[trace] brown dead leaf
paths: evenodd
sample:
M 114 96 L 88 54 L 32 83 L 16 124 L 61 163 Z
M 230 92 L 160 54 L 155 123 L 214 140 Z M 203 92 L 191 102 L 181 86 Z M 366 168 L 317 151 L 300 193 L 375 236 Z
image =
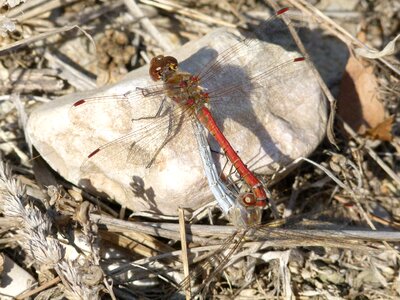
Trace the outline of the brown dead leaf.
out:
M 346 71 L 342 79 L 338 101 L 338 114 L 357 132 L 361 134 L 365 133 L 368 128 L 374 128 L 383 123 L 385 117 L 383 104 L 378 100 L 377 95 L 378 86 L 376 77 L 373 72 L 373 67 L 364 60 L 360 60 L 351 55 L 346 67 Z
M 392 141 L 393 137 L 391 132 L 394 119 L 394 116 L 391 116 L 378 125 L 371 129 L 367 130 L 366 135 L 369 137 L 373 139 L 377 139 L 383 141 Z

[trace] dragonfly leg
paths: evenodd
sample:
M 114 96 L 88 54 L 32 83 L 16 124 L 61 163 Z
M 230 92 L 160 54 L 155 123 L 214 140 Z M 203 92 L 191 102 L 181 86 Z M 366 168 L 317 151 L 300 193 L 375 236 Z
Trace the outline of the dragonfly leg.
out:
M 132 121 L 134 121 L 147 120 L 156 118 L 161 117 L 165 115 L 170 112 L 171 107 L 164 108 L 166 102 L 166 98 L 164 97 L 162 100 L 157 112 L 156 113 L 154 116 L 148 116 L 137 118 L 133 118 Z M 163 111 L 164 109 L 164 113 Z

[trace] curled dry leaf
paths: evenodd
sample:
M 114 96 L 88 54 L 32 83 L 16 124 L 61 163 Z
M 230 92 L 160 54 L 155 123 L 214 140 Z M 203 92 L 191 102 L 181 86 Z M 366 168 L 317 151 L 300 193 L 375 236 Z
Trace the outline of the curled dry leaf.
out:
M 399 39 L 400 42 L 400 34 L 399 34 L 390 42 L 385 46 L 383 50 L 379 51 L 373 49 L 363 48 L 359 48 L 355 49 L 355 53 L 359 56 L 360 56 L 371 59 L 376 59 L 395 54 L 396 52 L 399 48 L 399 46 L 395 47 Z
M 383 105 L 378 98 L 378 85 L 377 80 L 373 72 L 373 67 L 365 61 L 360 60 L 351 55 L 347 64 L 345 73 L 342 79 L 338 101 L 338 113 L 343 119 L 347 123 L 357 132 L 361 134 L 365 133 L 368 128 L 374 128 L 384 122 L 385 114 Z
M 394 118 L 394 116 L 391 116 L 378 125 L 371 129 L 367 130 L 366 135 L 369 137 L 373 139 L 377 139 L 383 141 L 392 141 L 393 137 L 391 132 L 393 124 Z

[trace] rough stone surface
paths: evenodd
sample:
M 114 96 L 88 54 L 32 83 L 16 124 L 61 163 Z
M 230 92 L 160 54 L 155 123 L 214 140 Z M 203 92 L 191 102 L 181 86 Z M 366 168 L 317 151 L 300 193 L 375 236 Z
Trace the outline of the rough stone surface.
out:
M 135 211 L 149 211 L 175 215 L 179 206 L 195 209 L 212 199 L 204 173 L 190 122 L 184 123 L 176 135 L 162 148 L 149 169 L 144 165 L 127 163 L 129 144 L 109 154 L 109 158 L 91 162 L 91 168 L 82 168 L 82 164 L 89 153 L 100 146 L 132 131 L 138 124 L 136 120 L 141 116 L 155 116 L 160 106 L 161 98 L 153 104 L 145 101 L 132 101 L 128 106 L 122 102 L 104 100 L 95 105 L 84 106 L 81 110 L 71 109 L 72 104 L 80 99 L 127 93 L 139 87 L 154 85 L 147 73 L 148 66 L 129 73 L 121 82 L 92 92 L 69 95 L 41 106 L 30 115 L 27 130 L 32 143 L 53 169 L 72 183 L 84 186 L 90 190 L 105 193 L 121 204 Z M 240 46 L 240 53 L 228 62 L 229 68 L 214 67 L 214 71 L 224 71 L 201 84 L 211 92 L 225 86 L 242 87 L 240 82 L 246 82 L 267 70 L 273 70 L 261 80 L 234 91 L 231 96 L 224 95 L 210 106 L 228 139 L 249 167 L 259 174 L 272 174 L 278 166 L 286 166 L 296 158 L 309 155 L 324 137 L 327 119 L 326 103 L 318 85 L 306 63 L 301 62 L 282 67 L 282 63 L 300 55 L 289 50 L 289 43 L 280 45 L 273 41 L 252 43 Z M 186 45 L 172 53 L 181 62 L 180 69 L 196 74 L 216 57 L 229 56 L 230 52 L 222 51 L 237 44 L 238 37 L 227 30 L 221 29 Z M 219 148 L 210 137 L 212 149 Z M 162 132 L 159 139 L 166 135 Z M 216 164 L 221 164 L 217 157 Z

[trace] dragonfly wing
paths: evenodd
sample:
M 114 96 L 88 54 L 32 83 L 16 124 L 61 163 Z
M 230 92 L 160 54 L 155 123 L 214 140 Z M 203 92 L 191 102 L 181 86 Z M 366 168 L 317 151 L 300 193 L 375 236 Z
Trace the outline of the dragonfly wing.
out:
M 156 111 L 165 95 L 164 94 L 164 85 L 154 85 L 147 88 L 135 88 L 134 90 L 121 94 L 102 95 L 94 97 L 84 98 L 77 101 L 69 108 L 69 118 L 71 122 L 77 126 L 89 128 L 94 130 L 98 128 L 99 124 L 97 122 L 101 123 L 104 122 L 104 116 L 108 117 L 108 119 L 112 119 L 114 123 L 118 120 L 132 119 L 142 117 L 144 111 Z M 89 118 L 86 116 L 96 114 L 96 118 Z
M 183 108 L 176 105 L 165 105 L 160 110 L 161 115 L 157 117 L 157 122 L 151 119 L 137 120 L 133 120 L 134 124 L 138 122 L 143 123 L 139 126 L 143 128 L 144 134 L 140 134 L 141 138 L 134 139 L 129 148 L 129 153 L 127 157 L 127 163 L 137 165 L 138 157 L 140 162 L 139 165 L 143 163 L 149 168 L 161 150 L 169 141 L 175 137 L 186 117 Z M 142 161 L 141 157 L 145 158 Z
M 262 22 L 257 27 L 253 32 L 244 32 L 244 38 L 239 38 L 235 44 L 226 49 L 222 48 L 215 59 L 208 63 L 198 75 L 201 83 L 207 88 L 211 90 L 220 90 L 229 85 L 245 85 L 242 81 L 248 81 L 247 77 L 251 78 L 255 76 L 258 70 L 268 70 L 277 64 L 281 64 L 289 58 L 286 56 L 279 57 L 279 53 L 285 53 L 284 49 L 287 51 L 298 51 L 297 47 L 293 41 L 287 27 L 280 16 L 288 10 L 283 8 L 270 18 Z M 273 59 L 265 59 L 266 53 L 274 53 Z M 294 53 L 294 56 L 299 56 L 299 54 Z
M 149 117 L 144 117 L 132 120 L 132 129 L 129 133 L 122 136 L 102 145 L 98 148 L 93 150 L 87 157 L 82 166 L 81 171 L 90 173 L 94 172 L 106 162 L 117 170 L 123 170 L 130 167 L 137 166 L 144 166 L 149 167 L 163 147 L 166 144 L 176 135 L 184 118 L 184 112 L 179 106 L 170 104 L 164 106 L 157 116 Z
M 124 94 L 112 95 L 104 95 L 96 97 L 85 98 L 77 101 L 72 105 L 69 111 L 70 121 L 79 128 L 96 133 L 95 142 L 99 147 L 93 149 L 82 164 L 81 171 L 91 173 L 95 172 L 106 163 L 117 170 L 121 170 L 131 165 L 147 165 L 152 162 L 159 151 L 176 133 L 182 118 L 182 109 L 171 100 L 165 96 L 165 88 L 162 83 L 144 88 L 137 88 Z M 87 117 L 92 115 L 96 117 Z
M 287 102 L 289 83 L 294 81 L 293 79 L 304 73 L 306 65 L 305 61 L 295 58 L 286 58 L 286 60 L 276 62 L 262 68 L 251 76 L 245 76 L 240 79 L 237 75 L 237 82 L 225 86 L 218 89 L 209 90 L 210 102 L 210 108 L 219 125 L 222 126 L 225 119 L 230 118 L 247 127 L 251 115 L 254 121 L 250 124 L 256 125 L 257 116 L 260 112 L 255 109 L 265 106 L 276 115 L 285 118 L 288 112 L 281 111 L 282 103 Z M 255 127 L 250 130 L 254 131 Z

